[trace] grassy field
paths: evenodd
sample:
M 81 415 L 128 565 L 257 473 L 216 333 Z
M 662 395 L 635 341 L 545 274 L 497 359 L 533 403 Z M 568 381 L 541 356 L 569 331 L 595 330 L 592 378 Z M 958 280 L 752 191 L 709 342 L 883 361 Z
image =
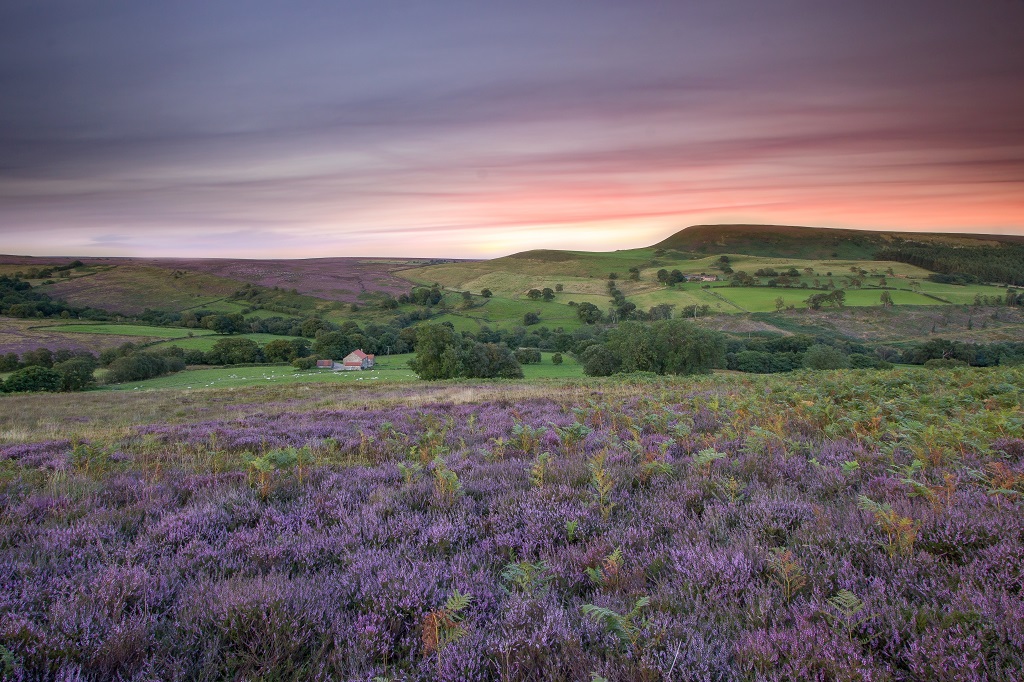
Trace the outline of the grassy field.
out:
M 233 388 L 299 383 L 337 383 L 380 382 L 385 383 L 418 381 L 418 377 L 407 365 L 413 353 L 378 357 L 374 370 L 354 371 L 308 370 L 297 370 L 289 366 L 272 365 L 253 367 L 237 367 L 192 369 L 153 379 L 137 382 L 107 386 L 103 390 L 123 391 L 129 390 Z M 547 379 L 570 379 L 583 377 L 582 367 L 572 358 L 563 354 L 563 362 L 560 366 L 551 363 L 551 353 L 542 353 L 542 363 L 522 366 L 526 380 Z
M 373 370 L 356 371 L 308 370 L 297 370 L 290 366 L 271 365 L 252 367 L 194 369 L 143 381 L 109 386 L 104 390 L 196 389 L 207 388 L 231 388 L 296 383 L 340 383 L 369 381 L 400 382 L 415 381 L 418 377 L 406 366 L 412 354 L 381 357 Z
M 610 252 L 554 251 L 532 251 L 490 261 L 443 264 L 407 270 L 403 275 L 420 284 L 439 283 L 452 292 L 469 291 L 478 295 L 485 287 L 495 294 L 485 305 L 469 310 L 456 309 L 443 318 L 460 330 L 472 331 L 475 325 L 506 326 L 519 325 L 525 312 L 538 312 L 547 326 L 571 329 L 579 325 L 575 309 L 567 305 L 569 301 L 593 303 L 603 310 L 608 308 L 607 277 L 612 271 L 620 275 L 615 285 L 642 310 L 663 303 L 675 305 L 678 312 L 695 305 L 709 305 L 713 311 L 724 313 L 764 312 L 774 310 L 776 298 L 782 297 L 786 306 L 806 307 L 805 299 L 815 292 L 815 280 L 823 284 L 831 278 L 836 287 L 847 289 L 847 306 L 880 306 L 880 277 L 886 277 L 886 285 L 896 305 L 934 306 L 973 303 L 976 295 L 1002 297 L 1003 287 L 984 285 L 960 286 L 928 282 L 926 270 L 902 263 L 861 259 L 786 258 L 728 253 L 732 269 L 752 274 L 760 269 L 773 268 L 780 273 L 795 267 L 800 274 L 793 288 L 729 287 L 723 282 L 706 289 L 698 282 L 666 287 L 655 281 L 658 269 L 678 269 L 685 274 L 718 274 L 719 255 L 699 257 L 668 251 L 656 256 L 653 248 Z M 525 294 L 531 289 L 555 288 L 559 284 L 563 288 L 550 303 L 530 301 Z M 849 288 L 849 278 L 855 276 L 854 271 L 866 271 L 861 288 Z M 627 279 L 629 267 L 640 267 L 641 279 L 635 282 Z

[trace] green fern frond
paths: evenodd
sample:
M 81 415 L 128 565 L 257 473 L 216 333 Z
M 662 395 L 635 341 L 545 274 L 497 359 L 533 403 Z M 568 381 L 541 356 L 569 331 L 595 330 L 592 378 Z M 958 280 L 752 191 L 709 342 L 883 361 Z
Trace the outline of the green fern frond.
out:
M 859 599 L 855 594 L 845 589 L 841 589 L 838 593 L 827 599 L 829 604 L 842 614 L 846 618 L 850 618 L 860 612 L 864 607 L 864 602 Z
M 471 604 L 473 597 L 469 594 L 462 594 L 457 589 L 453 589 L 453 591 L 446 602 L 445 609 L 453 619 L 455 615 L 459 613 Z

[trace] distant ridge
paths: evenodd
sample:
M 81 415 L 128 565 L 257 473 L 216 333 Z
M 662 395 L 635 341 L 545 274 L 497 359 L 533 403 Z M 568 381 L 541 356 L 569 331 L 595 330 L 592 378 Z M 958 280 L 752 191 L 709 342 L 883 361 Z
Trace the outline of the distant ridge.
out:
M 652 246 L 656 248 L 698 253 L 745 253 L 762 256 L 812 258 L 869 258 L 879 249 L 911 244 L 922 244 L 961 247 L 994 247 L 1011 244 L 1024 244 L 1024 236 L 947 233 L 891 232 L 800 226 L 736 224 L 698 225 L 685 228 Z

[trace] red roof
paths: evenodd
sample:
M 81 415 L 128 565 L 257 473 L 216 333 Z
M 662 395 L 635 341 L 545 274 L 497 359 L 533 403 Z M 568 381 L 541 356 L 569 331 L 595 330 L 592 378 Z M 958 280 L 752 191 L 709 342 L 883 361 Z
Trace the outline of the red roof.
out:
M 368 357 L 361 349 L 358 349 L 354 351 L 349 355 L 354 355 L 362 359 L 364 359 Z
M 333 360 L 327 359 L 317 360 L 317 367 L 333 367 Z

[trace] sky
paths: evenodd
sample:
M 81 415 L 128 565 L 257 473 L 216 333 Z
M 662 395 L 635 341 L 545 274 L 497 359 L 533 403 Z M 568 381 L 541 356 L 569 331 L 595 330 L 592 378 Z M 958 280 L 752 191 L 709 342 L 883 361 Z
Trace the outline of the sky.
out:
M 5 0 L 0 5 L 0 254 L 216 257 L 315 257 L 324 256 L 491 257 L 534 248 L 609 250 L 650 245 L 691 224 L 766 223 L 873 229 L 1024 234 L 1024 0 L 672 0 L 288 2 Z

